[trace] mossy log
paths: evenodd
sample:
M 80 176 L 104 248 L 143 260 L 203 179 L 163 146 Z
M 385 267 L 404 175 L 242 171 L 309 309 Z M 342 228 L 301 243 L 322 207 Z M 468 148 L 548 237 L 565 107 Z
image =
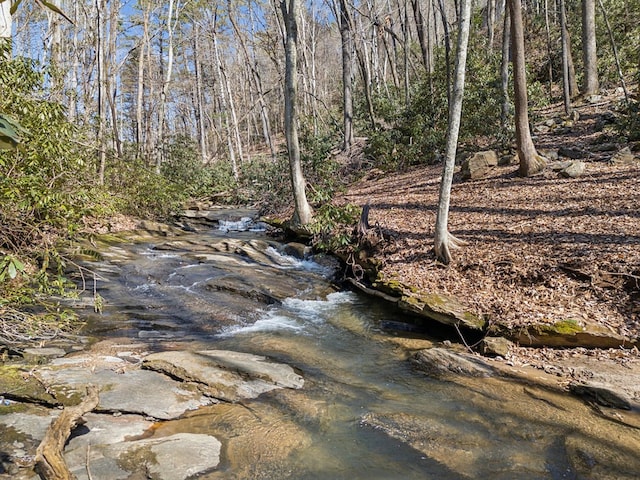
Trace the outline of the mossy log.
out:
M 82 416 L 96 408 L 99 402 L 99 391 L 97 386 L 88 385 L 86 398 L 78 405 L 64 409 L 58 418 L 53 420 L 46 432 L 44 437 L 37 449 L 35 459 L 36 463 L 35 467 L 37 472 L 42 480 L 71 480 L 75 478 L 66 464 L 63 454 L 64 445 L 73 430 L 83 423 Z

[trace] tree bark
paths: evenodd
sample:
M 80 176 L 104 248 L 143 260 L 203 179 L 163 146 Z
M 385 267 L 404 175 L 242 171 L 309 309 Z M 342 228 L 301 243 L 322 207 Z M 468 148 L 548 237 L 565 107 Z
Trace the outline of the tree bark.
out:
M 566 14 L 565 0 L 559 0 L 560 13 L 561 33 L 562 63 L 563 95 L 563 99 L 565 114 L 570 115 L 572 111 L 571 100 L 571 91 L 569 75 L 569 62 L 570 52 Z
M 519 160 L 519 174 L 525 178 L 541 171 L 546 163 L 543 157 L 539 156 L 534 146 L 531 136 L 528 117 L 528 107 L 524 42 L 521 0 L 508 0 L 511 28 L 511 43 L 513 62 L 514 90 L 515 122 L 517 149 Z
M 449 113 L 446 146 L 446 154 L 442 177 L 440 185 L 438 206 L 435 229 L 435 252 L 437 259 L 446 264 L 452 260 L 451 249 L 459 246 L 463 243 L 448 232 L 448 218 L 450 202 L 450 197 L 461 117 L 464 92 L 466 67 L 471 10 L 471 0 L 462 0 L 460 12 L 454 84 L 452 95 L 452 101 L 449 107 Z
M 0 40 L 4 40 L 6 41 L 12 39 L 12 17 L 10 12 L 11 6 L 11 1 L 6 0 L 0 3 Z
M 598 93 L 599 89 L 599 83 L 597 67 L 597 54 L 596 37 L 595 14 L 595 0 L 582 0 L 582 48 L 584 68 L 584 81 L 582 91 L 583 95 L 589 95 Z
M 340 0 L 340 11 L 339 18 L 341 39 L 342 57 L 343 108 L 343 151 L 350 151 L 353 141 L 353 97 L 352 93 L 353 81 L 353 36 L 351 28 L 351 21 L 346 0 Z
M 297 24 L 299 4 L 299 0 L 281 0 L 280 4 L 286 29 L 285 54 L 285 132 L 287 144 L 295 211 L 291 223 L 293 228 L 304 226 L 310 223 L 312 218 L 312 212 L 306 196 L 306 183 L 302 170 L 298 135 L 297 70 L 297 58 L 298 36 Z
M 506 129 L 509 118 L 511 107 L 509 92 L 509 74 L 510 52 L 510 42 L 511 32 L 509 14 L 508 10 L 504 11 L 503 33 L 502 46 L 501 69 L 501 87 L 502 95 L 501 118 L 501 122 L 503 129 Z

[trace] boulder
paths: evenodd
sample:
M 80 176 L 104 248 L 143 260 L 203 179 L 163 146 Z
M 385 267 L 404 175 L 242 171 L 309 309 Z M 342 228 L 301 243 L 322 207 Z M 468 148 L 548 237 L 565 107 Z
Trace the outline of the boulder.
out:
M 481 178 L 490 172 L 492 168 L 498 166 L 498 156 L 495 151 L 489 150 L 491 151 L 483 151 L 475 153 L 464 161 L 462 167 L 462 177 L 465 179 L 474 179 Z
M 472 330 L 481 330 L 486 326 L 486 321 L 478 315 L 470 311 L 456 299 L 452 297 L 436 293 L 424 294 L 413 292 L 407 292 L 402 295 L 398 302 L 398 306 L 402 309 L 433 320 L 446 325 L 466 328 Z
M 576 178 L 581 176 L 585 174 L 586 168 L 586 164 L 581 161 L 573 161 L 572 163 L 558 173 L 565 178 Z
M 485 377 L 490 376 L 494 373 L 493 369 L 480 359 L 470 354 L 457 352 L 443 348 L 431 348 L 418 351 L 411 359 L 412 363 L 418 368 L 429 375 L 436 377 L 440 377 L 453 374 L 476 377 Z
M 597 324 L 578 320 L 568 319 L 550 324 L 544 323 L 533 324 L 526 327 L 512 331 L 505 329 L 504 334 L 511 340 L 523 346 L 540 347 L 573 347 L 580 346 L 588 348 L 618 348 L 625 345 L 633 344 L 632 340 L 609 330 Z M 497 331 L 501 330 L 500 326 L 496 325 Z
M 576 160 L 579 159 L 586 158 L 589 154 L 583 149 L 562 147 L 558 150 L 558 154 L 561 156 Z
M 611 163 L 618 165 L 631 165 L 639 162 L 638 158 L 631 152 L 630 147 L 625 147 L 612 156 Z

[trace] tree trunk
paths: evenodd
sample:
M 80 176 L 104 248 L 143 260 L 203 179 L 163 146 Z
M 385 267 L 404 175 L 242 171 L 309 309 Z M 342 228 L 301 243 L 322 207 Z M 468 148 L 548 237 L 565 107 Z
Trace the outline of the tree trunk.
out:
M 195 107 L 197 119 L 197 129 L 202 163 L 207 164 L 209 159 L 206 130 L 206 126 L 204 108 L 203 85 L 200 58 L 200 45 L 199 40 L 200 32 L 198 22 L 194 22 L 193 56 L 195 79 L 195 97 L 196 103 Z
M 570 115 L 572 111 L 571 100 L 571 91 L 569 75 L 569 44 L 566 14 L 565 2 L 564 0 L 560 0 L 560 12 L 561 34 L 562 60 L 562 65 L 563 93 L 564 109 L 566 114 Z
M 298 136 L 297 103 L 297 54 L 298 40 L 297 23 L 299 4 L 299 0 L 281 0 L 280 6 L 282 10 L 286 31 L 285 54 L 286 65 L 285 70 L 285 133 L 287 144 L 295 209 L 291 224 L 294 228 L 307 225 L 311 222 L 312 215 L 311 208 L 307 200 L 305 188 L 306 183 L 302 170 Z
M 156 158 L 156 173 L 160 173 L 162 164 L 164 160 L 165 150 L 165 130 L 167 97 L 169 92 L 169 88 L 172 77 L 174 54 L 174 0 L 169 0 L 167 17 L 166 21 L 166 25 L 168 37 L 168 53 L 166 73 L 163 79 L 161 92 L 158 133 L 158 150 Z
M 451 66 L 450 62 L 451 50 L 451 41 L 450 36 L 449 25 L 446 12 L 446 6 L 444 0 L 439 0 L 439 6 L 444 33 L 445 53 L 445 62 L 447 85 L 447 97 L 448 105 L 451 106 Z
M 0 3 L 0 40 L 10 40 L 12 37 L 12 17 L 10 11 L 12 1 L 6 0 Z
M 98 77 L 97 120 L 98 124 L 97 139 L 99 155 L 98 164 L 98 183 L 103 186 L 105 179 L 106 158 L 105 129 L 104 120 L 106 113 L 106 69 L 104 27 L 105 23 L 103 14 L 104 10 L 104 0 L 96 0 L 96 11 L 97 27 L 96 44 Z
M 625 101 L 628 106 L 629 103 L 629 94 L 624 77 L 622 70 L 617 48 L 614 37 L 608 17 L 607 13 L 602 0 L 599 0 L 599 5 L 603 16 L 612 48 L 617 69 L 618 74 L 625 97 Z
M 428 25 L 425 27 L 425 20 L 421 9 L 420 0 L 411 0 L 415 24 L 420 47 L 422 60 L 425 70 L 430 73 L 429 59 L 430 57 L 429 45 L 428 34 L 429 36 Z
M 136 139 L 136 150 L 138 159 L 142 158 L 143 154 L 144 138 L 143 119 L 145 84 L 144 78 L 145 68 L 144 69 L 146 49 L 150 49 L 149 38 L 149 27 L 150 5 L 146 4 L 143 11 L 143 36 L 139 47 L 138 58 L 137 81 L 136 110 L 136 125 L 135 129 Z
M 508 0 L 510 18 L 511 22 L 511 43 L 513 62 L 514 90 L 515 118 L 516 140 L 519 159 L 519 174 L 525 177 L 533 175 L 541 171 L 545 165 L 545 159 L 538 155 L 532 140 L 529 125 L 528 114 L 526 72 L 521 0 Z
M 353 98 L 352 94 L 353 80 L 353 37 L 351 27 L 351 21 L 346 0 L 340 0 L 340 14 L 339 18 L 341 39 L 342 55 L 343 104 L 343 151 L 350 151 L 353 141 Z
M 582 91 L 583 95 L 589 95 L 598 93 L 599 89 L 599 83 L 597 67 L 596 32 L 595 21 L 595 0 L 582 0 L 582 50 L 584 66 L 584 81 Z
M 471 8 L 471 0 L 462 0 L 458 29 L 458 36 L 454 84 L 452 95 L 452 101 L 449 107 L 449 113 L 446 146 L 446 154 L 440 186 L 438 207 L 435 230 L 435 251 L 437 259 L 446 264 L 452 260 L 451 249 L 459 246 L 463 243 L 448 232 L 448 220 L 450 197 L 457 146 L 461 118 L 465 81 L 466 62 L 470 24 Z
M 509 14 L 508 10 L 504 11 L 503 33 L 502 46 L 501 69 L 501 87 L 502 95 L 501 118 L 501 126 L 506 130 L 509 119 L 511 107 L 509 92 L 509 74 L 510 52 L 510 42 L 511 32 Z
M 496 0 L 488 0 L 486 12 L 487 12 L 487 23 L 488 45 L 488 49 L 489 53 L 493 52 L 494 39 L 495 35 L 494 31 L 495 29 L 495 8 Z

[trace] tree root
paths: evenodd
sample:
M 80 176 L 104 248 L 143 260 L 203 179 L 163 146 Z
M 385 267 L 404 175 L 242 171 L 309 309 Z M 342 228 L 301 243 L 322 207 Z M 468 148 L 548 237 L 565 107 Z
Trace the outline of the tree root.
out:
M 435 245 L 435 252 L 437 260 L 438 260 L 447 266 L 452 260 L 451 250 L 454 250 L 466 245 L 468 245 L 468 242 L 458 238 L 451 234 L 452 233 L 447 232 L 446 238 L 441 241 L 436 240 Z
M 35 459 L 36 463 L 35 468 L 42 480 L 71 480 L 76 478 L 70 471 L 63 456 L 64 446 L 73 429 L 84 423 L 82 416 L 96 408 L 99 402 L 99 389 L 94 385 L 88 385 L 86 398 L 78 405 L 64 409 L 58 418 L 53 420 L 46 432 L 44 437 L 37 449 Z

